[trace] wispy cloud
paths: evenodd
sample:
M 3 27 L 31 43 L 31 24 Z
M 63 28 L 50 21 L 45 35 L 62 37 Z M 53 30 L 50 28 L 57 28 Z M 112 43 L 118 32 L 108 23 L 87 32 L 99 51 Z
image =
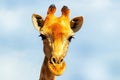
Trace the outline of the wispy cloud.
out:
M 100 52 L 96 53 L 92 53 L 95 55 L 88 55 L 84 56 L 80 55 L 83 53 L 76 53 L 77 57 L 72 54 L 74 54 L 76 54 L 72 52 L 71 54 L 70 52 L 71 55 L 68 56 L 66 60 L 67 60 L 67 64 L 68 68 L 67 67 L 67 72 L 65 75 L 69 77 L 67 79 L 71 80 L 75 79 L 73 78 L 76 77 L 76 79 L 87 80 L 115 80 L 113 79 L 119 80 L 120 78 L 119 76 L 120 72 L 119 65 L 120 67 L 120 60 L 119 56 L 120 56 L 119 52 L 110 52 L 102 53 Z M 70 74 L 66 74 L 68 73 L 70 73 Z M 72 74 L 71 72 L 72 70 Z M 74 70 L 75 69 L 77 70 Z
M 0 80 L 31 80 L 35 79 L 37 80 L 39 77 L 39 72 L 40 68 L 39 67 L 40 63 L 37 67 L 36 60 L 35 59 L 33 60 L 28 59 L 28 56 L 30 59 L 30 55 L 34 54 L 33 53 L 26 51 L 8 51 L 10 52 L 5 51 L 3 51 L 7 53 L 1 54 L 0 54 L 1 55 L 0 58 Z M 29 57 L 28 55 L 29 52 Z M 35 57 L 34 55 L 33 57 Z M 35 64 L 36 66 L 34 66 Z M 1 50 L 0 52 L 1 53 Z
M 18 8 L 14 9 L 13 10 L 11 9 L 1 9 L 0 12 L 0 21 L 1 25 L 0 23 L 1 28 L 0 26 L 1 30 L 0 28 L 0 33 L 7 33 L 7 34 L 12 32 L 18 29 L 19 29 L 20 26 L 22 22 L 22 17 L 24 13 L 24 9 Z

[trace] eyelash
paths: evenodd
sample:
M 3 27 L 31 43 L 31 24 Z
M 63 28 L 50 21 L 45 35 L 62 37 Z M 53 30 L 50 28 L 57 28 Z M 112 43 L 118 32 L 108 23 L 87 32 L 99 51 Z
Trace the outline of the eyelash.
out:
M 45 35 L 41 34 L 38 36 L 42 38 L 42 40 L 43 40 L 47 38 Z
M 72 36 L 71 35 L 68 39 L 69 42 L 71 42 L 72 38 L 75 38 Z
M 45 35 L 41 34 L 38 36 L 42 38 L 42 40 L 43 40 L 47 38 Z M 71 42 L 72 38 L 75 38 L 72 36 L 71 35 L 68 39 L 69 42 Z

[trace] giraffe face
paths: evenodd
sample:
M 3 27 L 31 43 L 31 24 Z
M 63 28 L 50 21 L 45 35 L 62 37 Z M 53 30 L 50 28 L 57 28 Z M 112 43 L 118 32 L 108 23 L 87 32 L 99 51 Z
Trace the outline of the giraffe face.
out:
M 72 38 L 73 38 L 74 32 L 76 32 L 80 29 L 83 22 L 83 18 L 82 16 L 73 18 L 70 22 L 69 17 L 70 10 L 65 6 L 61 9 L 62 13 L 62 16 L 58 17 L 57 18 L 54 14 L 56 10 L 56 9 L 55 5 L 51 5 L 48 9 L 47 16 L 45 19 L 45 20 L 40 16 L 36 14 L 33 14 L 32 18 L 33 22 L 33 23 L 35 27 L 40 33 L 40 35 L 42 38 L 44 46 L 44 51 L 45 55 L 48 59 L 48 66 L 51 72 L 55 75 L 61 75 L 64 71 L 66 67 L 66 62 L 65 64 L 64 57 L 66 56 L 68 48 L 68 46 Z
M 62 74 L 65 69 L 65 65 L 66 66 L 64 61 L 64 57 L 65 57 L 67 53 L 68 47 L 70 41 L 70 37 L 71 39 L 73 35 L 74 34 L 70 27 L 65 27 L 67 26 L 60 24 L 62 23 L 57 24 L 59 23 L 55 23 L 51 24 L 52 25 L 45 27 L 47 26 L 43 26 L 43 27 L 40 32 L 41 34 L 42 39 L 44 44 L 44 52 L 45 54 L 48 58 L 49 59 L 48 64 L 50 69 L 55 75 L 59 75 Z

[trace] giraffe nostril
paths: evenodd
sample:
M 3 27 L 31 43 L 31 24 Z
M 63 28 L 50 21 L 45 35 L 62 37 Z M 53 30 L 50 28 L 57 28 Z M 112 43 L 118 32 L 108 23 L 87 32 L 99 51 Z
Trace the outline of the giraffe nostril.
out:
M 55 57 L 51 57 L 51 61 L 54 65 L 55 64 L 57 63 Z
M 59 62 L 59 64 L 62 63 L 64 59 L 62 57 Z
M 54 57 L 51 57 L 51 62 L 53 65 L 57 64 L 61 64 L 64 60 L 64 58 L 60 58 L 58 59 Z

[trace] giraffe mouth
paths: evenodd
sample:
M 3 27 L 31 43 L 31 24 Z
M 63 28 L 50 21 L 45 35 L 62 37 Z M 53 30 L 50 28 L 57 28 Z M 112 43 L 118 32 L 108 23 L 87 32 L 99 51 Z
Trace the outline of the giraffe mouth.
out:
M 49 69 L 54 75 L 59 76 L 64 73 L 65 69 L 66 69 L 66 65 L 65 61 L 60 64 L 53 64 L 49 61 L 51 60 L 48 60 L 48 67 Z

